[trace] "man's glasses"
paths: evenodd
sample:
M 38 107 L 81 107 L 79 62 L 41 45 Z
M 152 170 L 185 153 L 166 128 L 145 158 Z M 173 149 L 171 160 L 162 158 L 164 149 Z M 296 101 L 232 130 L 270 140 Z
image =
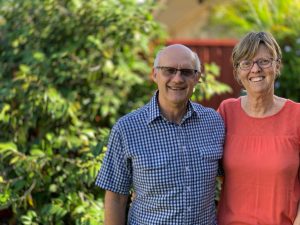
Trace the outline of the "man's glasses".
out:
M 277 61 L 271 58 L 270 59 L 262 58 L 260 59 L 256 60 L 257 61 L 247 60 L 243 60 L 238 64 L 240 69 L 243 70 L 250 70 L 253 66 L 256 63 L 259 67 L 263 69 L 271 67 L 271 66 L 273 62 L 273 61 Z
M 163 75 L 167 77 L 170 77 L 176 75 L 178 71 L 180 72 L 181 76 L 188 78 L 190 78 L 194 76 L 198 73 L 198 71 L 194 69 L 179 69 L 171 67 L 158 66 L 160 67 L 156 67 L 156 69 L 160 69 L 161 70 Z

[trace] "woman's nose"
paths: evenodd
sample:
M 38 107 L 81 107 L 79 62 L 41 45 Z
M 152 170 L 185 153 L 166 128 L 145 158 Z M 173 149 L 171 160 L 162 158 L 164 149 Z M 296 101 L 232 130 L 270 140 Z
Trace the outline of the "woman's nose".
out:
M 259 66 L 257 62 L 253 62 L 253 67 L 252 65 L 251 71 L 255 72 L 260 71 L 261 71 L 261 67 Z

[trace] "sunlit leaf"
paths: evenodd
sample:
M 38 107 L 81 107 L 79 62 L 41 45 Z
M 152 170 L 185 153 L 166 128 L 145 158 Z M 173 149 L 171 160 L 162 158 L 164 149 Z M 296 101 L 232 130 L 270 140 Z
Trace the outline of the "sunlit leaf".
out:
M 39 149 L 33 149 L 30 151 L 30 155 L 35 156 L 44 156 L 45 154 L 45 152 Z
M 5 143 L 0 143 L 0 153 L 4 151 L 10 150 L 13 151 L 17 151 L 17 145 L 16 147 L 15 143 L 11 142 L 7 142 Z

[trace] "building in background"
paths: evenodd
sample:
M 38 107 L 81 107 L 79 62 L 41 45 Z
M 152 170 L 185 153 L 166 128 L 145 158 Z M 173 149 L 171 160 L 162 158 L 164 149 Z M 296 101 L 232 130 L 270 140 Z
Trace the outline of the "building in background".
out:
M 220 76 L 218 80 L 231 86 L 233 92 L 231 93 L 215 96 L 209 101 L 201 102 L 205 105 L 216 109 L 222 100 L 231 97 L 238 97 L 241 92 L 241 87 L 238 85 L 233 76 L 233 67 L 230 59 L 232 50 L 237 41 L 238 40 L 229 37 L 233 35 L 228 32 L 228 36 L 223 32 L 222 27 L 210 26 L 210 15 L 215 4 L 224 4 L 227 0 L 160 0 L 159 2 L 160 6 L 154 13 L 155 18 L 165 27 L 169 35 L 169 39 L 168 44 L 180 43 L 189 47 L 198 54 L 203 63 L 210 63 L 215 62 L 220 68 Z

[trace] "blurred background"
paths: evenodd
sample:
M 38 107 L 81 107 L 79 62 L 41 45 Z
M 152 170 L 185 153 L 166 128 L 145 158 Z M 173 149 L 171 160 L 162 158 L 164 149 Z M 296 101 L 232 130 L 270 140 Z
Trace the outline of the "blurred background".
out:
M 157 50 L 163 46 L 175 43 L 181 43 L 191 48 L 199 55 L 202 62 L 203 78 L 195 90 L 192 100 L 215 109 L 224 98 L 241 96 L 242 89 L 234 80 L 230 58 L 232 49 L 239 39 L 250 31 L 267 31 L 273 34 L 281 46 L 283 53 L 283 68 L 280 76 L 275 85 L 276 94 L 300 102 L 300 0 L 294 0 L 157 0 L 0 0 L 0 225 L 7 224 L 103 224 L 103 191 L 93 185 L 105 153 L 108 136 L 111 128 L 118 118 L 148 102 L 156 88 L 150 78 L 152 65 Z M 220 189 L 218 185 L 216 192 L 216 202 Z

